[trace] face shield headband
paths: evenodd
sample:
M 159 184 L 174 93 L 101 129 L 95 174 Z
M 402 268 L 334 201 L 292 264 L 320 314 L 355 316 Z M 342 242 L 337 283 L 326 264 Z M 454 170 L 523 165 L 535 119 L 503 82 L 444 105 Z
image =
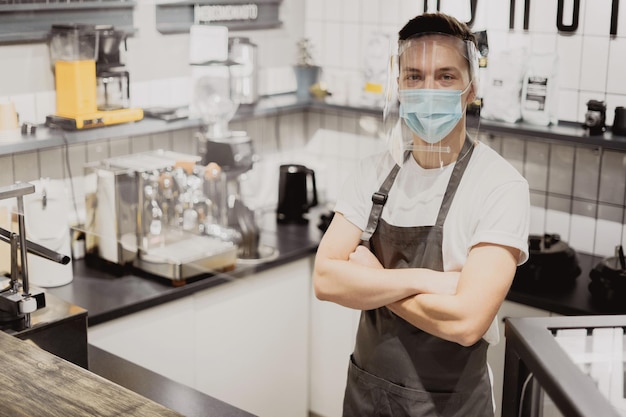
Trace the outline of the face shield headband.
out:
M 450 35 L 435 33 L 428 33 L 400 41 L 398 45 L 398 53 L 391 57 L 384 113 L 384 126 L 388 147 L 397 163 L 402 161 L 407 150 L 442 153 L 451 151 L 449 146 L 438 145 L 457 125 L 464 113 L 467 101 L 467 94 L 470 90 L 477 91 L 478 67 L 478 52 L 473 41 L 465 41 Z M 414 136 L 422 140 L 415 142 Z

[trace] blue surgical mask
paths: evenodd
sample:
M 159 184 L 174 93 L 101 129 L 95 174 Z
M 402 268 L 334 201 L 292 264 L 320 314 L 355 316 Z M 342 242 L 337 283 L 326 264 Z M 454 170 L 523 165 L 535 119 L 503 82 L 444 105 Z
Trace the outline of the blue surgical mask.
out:
M 399 111 L 406 124 L 415 134 L 428 143 L 435 144 L 439 142 L 451 132 L 463 115 L 464 110 L 461 104 L 461 97 L 465 90 L 427 89 L 403 89 L 399 91 L 400 106 Z

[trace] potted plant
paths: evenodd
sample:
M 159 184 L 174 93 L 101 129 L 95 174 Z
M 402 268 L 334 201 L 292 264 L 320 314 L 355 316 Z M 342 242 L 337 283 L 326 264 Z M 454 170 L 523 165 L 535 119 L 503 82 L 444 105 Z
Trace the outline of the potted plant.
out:
M 318 83 L 322 67 L 315 65 L 313 55 L 313 45 L 310 39 L 306 38 L 302 38 L 297 43 L 297 59 L 296 64 L 294 67 L 297 85 L 296 95 L 299 100 L 308 100 L 311 98 L 310 87 Z

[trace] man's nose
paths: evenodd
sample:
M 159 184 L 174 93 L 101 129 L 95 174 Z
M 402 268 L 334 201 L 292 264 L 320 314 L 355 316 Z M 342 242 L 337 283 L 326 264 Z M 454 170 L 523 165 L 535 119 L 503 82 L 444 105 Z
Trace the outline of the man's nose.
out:
M 435 88 L 435 84 L 434 79 L 432 76 L 426 76 L 424 80 L 423 88 L 426 89 L 431 89 Z

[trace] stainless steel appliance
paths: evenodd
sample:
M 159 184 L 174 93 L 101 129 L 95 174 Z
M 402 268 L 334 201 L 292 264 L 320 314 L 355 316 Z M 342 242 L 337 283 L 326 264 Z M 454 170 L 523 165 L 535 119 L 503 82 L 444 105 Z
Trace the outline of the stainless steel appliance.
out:
M 277 221 L 280 223 L 308 223 L 307 213 L 309 209 L 318 204 L 315 174 L 313 170 L 302 165 L 294 164 L 285 164 L 280 166 L 279 170 L 279 181 L 277 215 Z
M 160 277 L 172 280 L 174 285 L 184 284 L 186 279 L 208 273 L 232 268 L 236 263 L 237 243 L 205 233 L 218 221 L 213 215 L 213 203 L 204 193 L 205 167 L 198 164 L 200 157 L 160 150 L 107 159 L 86 168 L 87 172 L 86 209 L 87 220 L 85 225 L 87 260 L 96 266 L 101 261 L 122 266 L 130 265 L 138 269 Z
M 0 187 L 0 200 L 15 198 L 17 202 L 17 211 L 13 214 L 17 219 L 18 233 L 0 227 L 0 241 L 10 244 L 10 277 L 0 277 L 0 330 L 32 343 L 60 357 L 85 368 L 88 366 L 87 343 L 87 312 L 83 309 L 60 300 L 38 288 L 30 285 L 27 253 L 41 257 L 65 265 L 69 263 L 70 258 L 26 239 L 26 225 L 24 211 L 24 196 L 35 193 L 34 185 L 27 183 L 17 183 L 10 186 Z

